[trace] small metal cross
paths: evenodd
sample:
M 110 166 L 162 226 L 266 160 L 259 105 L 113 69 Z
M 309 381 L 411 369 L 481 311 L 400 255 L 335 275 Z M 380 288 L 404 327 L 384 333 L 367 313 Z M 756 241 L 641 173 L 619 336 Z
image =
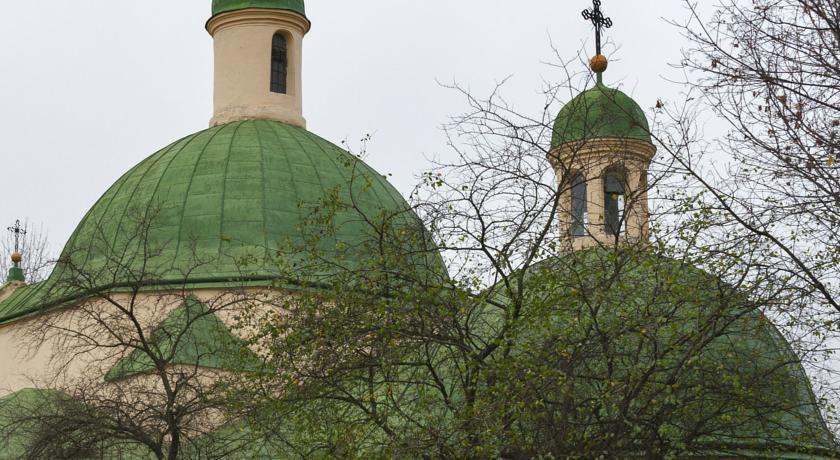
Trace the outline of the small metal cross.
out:
M 19 253 L 20 245 L 20 241 L 21 237 L 26 235 L 27 233 L 24 227 L 21 226 L 20 220 L 17 220 L 13 227 L 9 227 L 6 229 L 14 235 L 14 251 Z
M 598 55 L 602 54 L 601 37 L 602 29 L 607 28 L 611 28 L 613 24 L 612 18 L 605 17 L 600 8 L 601 6 L 601 0 L 593 0 L 594 9 L 590 10 L 584 10 L 582 14 L 585 19 L 592 22 L 595 27 L 596 33 L 596 49 Z

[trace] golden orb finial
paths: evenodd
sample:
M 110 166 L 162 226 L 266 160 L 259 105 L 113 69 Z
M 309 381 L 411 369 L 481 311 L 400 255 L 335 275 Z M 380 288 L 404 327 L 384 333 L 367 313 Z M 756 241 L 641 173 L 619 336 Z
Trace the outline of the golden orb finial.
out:
M 590 60 L 590 66 L 592 70 L 596 73 L 602 73 L 607 70 L 608 66 L 608 59 L 603 54 L 599 54 L 595 56 Z
M 19 264 L 22 260 L 22 254 L 19 252 L 16 251 L 12 253 L 11 258 L 12 262 L 16 264 Z

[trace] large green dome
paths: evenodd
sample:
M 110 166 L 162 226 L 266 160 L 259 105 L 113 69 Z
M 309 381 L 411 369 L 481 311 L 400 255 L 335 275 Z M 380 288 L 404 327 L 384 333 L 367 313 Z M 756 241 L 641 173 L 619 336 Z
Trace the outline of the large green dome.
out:
M 580 94 L 562 108 L 555 121 L 551 147 L 555 148 L 563 144 L 589 139 L 600 138 L 632 139 L 651 142 L 648 122 L 643 110 L 635 101 L 624 93 L 616 89 L 609 88 L 599 82 L 595 87 Z
M 670 259 L 650 250 L 617 251 L 598 247 L 543 261 L 529 268 L 522 287 L 522 320 L 513 334 L 522 334 L 510 374 L 513 382 L 535 367 L 556 368 L 557 372 L 545 372 L 545 383 L 531 381 L 528 388 L 543 388 L 537 394 L 547 414 L 573 407 L 580 410 L 574 422 L 586 427 L 588 414 L 598 413 L 597 423 L 623 425 L 653 420 L 657 411 L 668 410 L 667 422 L 658 428 L 658 435 L 681 443 L 698 458 L 840 458 L 840 449 L 824 420 L 800 360 L 780 332 L 745 293 L 684 261 Z M 501 283 L 491 289 L 497 301 L 507 302 L 512 293 Z M 624 420 L 622 413 L 608 410 L 632 401 L 634 420 Z M 531 393 L 504 395 L 509 400 L 525 401 Z M 526 426 L 534 434 L 547 425 Z M 542 433 L 550 440 L 554 434 L 550 429 Z M 545 406 L 541 401 L 564 401 Z M 635 399 L 623 400 L 629 394 L 636 394 Z M 632 386 L 638 393 L 624 392 Z
M 405 234 L 408 227 L 423 233 L 422 225 L 401 195 L 386 179 L 353 155 L 302 128 L 272 121 L 252 120 L 221 125 L 190 135 L 151 155 L 120 178 L 89 211 L 71 237 L 49 281 L 20 290 L 0 305 L 0 323 L 20 316 L 45 301 L 45 290 L 71 272 L 88 276 L 92 288 L 133 282 L 142 271 L 151 284 L 208 285 L 230 282 L 265 282 L 288 277 L 289 270 L 297 270 L 306 282 L 331 275 L 330 267 L 351 268 L 368 254 L 366 246 L 376 235 L 371 224 L 386 217 Z M 405 251 L 437 276 L 446 272 L 441 259 L 424 237 L 405 239 Z M 335 207 L 330 229 L 323 229 L 317 213 L 325 204 Z M 310 253 L 302 254 L 309 244 L 318 257 L 317 265 Z
M 212 5 L 212 13 L 214 16 L 221 13 L 231 11 L 249 8 L 282 9 L 294 11 L 305 16 L 305 9 L 304 0 L 213 0 Z

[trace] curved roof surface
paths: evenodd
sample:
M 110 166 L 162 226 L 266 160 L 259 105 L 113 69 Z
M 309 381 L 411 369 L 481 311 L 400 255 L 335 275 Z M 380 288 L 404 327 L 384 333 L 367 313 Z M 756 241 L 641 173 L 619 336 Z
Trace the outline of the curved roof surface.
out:
M 619 90 L 609 88 L 598 82 L 595 87 L 580 94 L 562 108 L 555 121 L 551 146 L 554 148 L 566 143 L 597 138 L 609 138 L 632 139 L 651 142 L 651 138 L 647 119 L 641 107 L 631 98 Z
M 840 449 L 822 416 L 811 386 L 798 357 L 779 331 L 760 310 L 744 301 L 746 296 L 715 277 L 685 262 L 664 258 L 648 251 L 628 251 L 625 255 L 599 247 L 544 261 L 531 267 L 525 277 L 524 303 L 534 302 L 531 309 L 550 308 L 553 320 L 538 316 L 524 320 L 522 326 L 537 338 L 557 330 L 566 331 L 569 342 L 591 340 L 574 335 L 591 327 L 608 336 L 614 356 L 590 355 L 588 364 L 577 369 L 582 382 L 597 382 L 592 387 L 582 384 L 577 386 L 575 397 L 582 401 L 597 397 L 599 383 L 613 379 L 620 382 L 626 370 L 633 383 L 632 372 L 650 365 L 650 382 L 666 381 L 686 353 L 685 346 L 697 340 L 709 340 L 678 378 L 683 391 L 674 393 L 683 407 L 668 424 L 678 430 L 701 427 L 702 436 L 695 441 L 698 457 L 823 458 L 840 458 Z M 498 301 L 507 302 L 509 291 L 500 283 L 490 291 Z M 656 343 L 657 363 L 638 359 L 651 351 L 644 342 Z M 718 324 L 716 332 L 697 332 L 697 323 Z M 605 377 L 606 361 L 610 363 L 610 377 Z M 650 383 L 646 391 L 657 390 L 656 383 Z M 641 323 L 649 330 L 635 333 Z
M 150 156 L 121 177 L 88 212 L 67 243 L 57 266 L 48 282 L 20 289 L 0 304 L 0 323 L 11 320 L 44 303 L 47 290 L 51 299 L 77 296 L 78 284 L 67 293 L 55 287 L 63 280 L 83 274 L 90 290 L 145 279 L 148 285 L 253 282 L 282 279 L 305 284 L 329 276 L 337 269 L 347 270 L 368 254 L 369 244 L 377 236 L 374 226 L 385 219 L 395 227 L 423 232 L 422 224 L 396 189 L 381 175 L 354 156 L 304 129 L 273 121 L 253 120 L 220 125 L 186 137 Z M 405 244 L 408 256 L 440 275 L 446 272 L 441 259 L 424 236 Z M 300 273 L 299 280 L 289 280 L 289 272 Z M 320 221 L 328 212 L 331 220 L 327 225 Z
M 216 15 L 225 12 L 249 8 L 281 9 L 294 11 L 305 16 L 305 7 L 304 0 L 213 0 L 212 5 L 212 15 Z

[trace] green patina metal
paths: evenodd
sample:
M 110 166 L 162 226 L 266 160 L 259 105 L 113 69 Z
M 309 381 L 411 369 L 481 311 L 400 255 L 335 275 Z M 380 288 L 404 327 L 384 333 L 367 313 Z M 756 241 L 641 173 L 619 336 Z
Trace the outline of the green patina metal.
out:
M 37 424 L 39 419 L 47 426 L 72 420 L 76 423 L 86 418 L 77 415 L 99 408 L 83 406 L 81 401 L 75 401 L 66 394 L 58 391 L 28 388 L 0 398 L 0 460 L 16 460 L 33 457 L 32 451 L 39 443 L 38 437 L 52 434 Z M 182 447 L 182 458 L 215 458 L 250 459 L 288 458 L 284 446 L 275 444 L 251 430 L 246 421 L 235 421 L 224 425 L 217 430 L 204 435 Z M 119 442 L 104 442 L 100 445 L 93 443 L 87 451 L 81 451 L 68 442 L 67 458 L 109 458 L 127 460 L 152 460 L 157 458 L 147 447 L 136 441 L 123 440 Z M 79 429 L 74 426 L 69 429 Z
M 9 269 L 7 281 L 10 282 L 25 282 L 25 277 L 23 269 L 17 265 L 15 265 Z
M 591 139 L 603 138 L 631 139 L 651 142 L 649 125 L 643 110 L 634 100 L 619 90 L 610 88 L 602 84 L 599 80 L 595 87 L 580 94 L 562 108 L 556 119 L 553 129 L 552 148 L 568 143 Z
M 743 293 L 730 287 L 723 281 L 687 263 L 644 251 L 621 251 L 598 248 L 581 251 L 541 262 L 529 268 L 524 278 L 523 295 L 524 311 L 548 308 L 547 316 L 524 316 L 519 325 L 523 337 L 530 337 L 532 350 L 545 338 L 562 330 L 573 343 L 577 334 L 593 324 L 616 342 L 610 345 L 622 350 L 633 350 L 628 359 L 612 357 L 610 378 L 623 373 L 622 363 L 632 372 L 635 361 L 645 354 L 643 343 L 653 335 L 669 346 L 696 333 L 697 324 L 717 321 L 726 325 L 692 362 L 680 383 L 685 388 L 700 388 L 710 378 L 721 388 L 693 393 L 694 399 L 682 401 L 681 418 L 670 420 L 666 428 L 677 434 L 701 421 L 711 427 L 697 443 L 696 457 L 705 458 L 735 457 L 739 458 L 818 459 L 840 458 L 840 448 L 822 416 L 808 378 L 796 354 L 772 322 L 756 306 L 749 306 Z M 581 402 L 597 396 L 598 384 L 608 381 L 604 356 L 592 355 L 585 369 L 579 370 L 585 381 L 575 389 L 575 395 Z M 640 318 L 640 311 L 652 320 L 647 335 L 626 333 L 624 328 Z M 502 283 L 488 291 L 489 296 L 499 303 L 511 303 L 511 293 Z M 655 358 L 664 375 L 676 366 L 675 357 L 664 354 Z M 585 312 L 596 311 L 591 316 L 581 315 L 576 305 L 582 304 L 580 287 L 589 284 Z M 502 318 L 487 322 L 490 333 L 498 332 Z M 616 274 L 607 269 L 616 265 L 625 267 Z M 601 278 L 607 272 L 611 282 L 605 285 Z M 650 382 L 661 381 L 655 373 Z M 585 384 L 591 378 L 595 385 Z M 728 396 L 721 398 L 717 390 Z
M 94 441 L 84 447 L 79 447 L 83 442 L 78 439 L 93 440 L 83 436 L 74 438 L 72 434 L 77 434 L 86 428 L 78 424 L 89 422 L 100 408 L 85 406 L 83 401 L 76 400 L 64 393 L 53 390 L 27 388 L 0 399 L 0 460 L 17 460 L 27 458 L 46 458 L 43 452 L 34 453 L 41 445 L 42 438 L 46 436 L 55 436 L 54 427 L 73 419 L 73 424 L 66 427 L 68 431 L 77 431 L 71 434 L 67 433 L 66 451 L 62 453 L 51 451 L 51 458 L 108 458 L 126 460 L 153 460 L 157 458 L 147 447 L 135 441 L 124 440 L 120 442 L 104 442 L 99 445 Z M 185 455 L 186 458 L 207 458 L 199 455 Z M 230 452 L 223 447 L 215 450 Z M 226 440 L 219 440 L 219 444 Z
M 21 390 L 0 399 L 0 448 L 0 460 L 26 458 L 28 447 L 36 438 L 37 429 L 35 420 L 40 416 L 44 416 L 56 412 L 66 395 L 57 391 L 30 389 Z
M 212 12 L 213 16 L 225 12 L 250 8 L 279 9 L 293 11 L 305 16 L 305 7 L 304 0 L 213 0 L 212 5 Z
M 295 270 L 310 284 L 331 276 L 330 270 L 352 268 L 353 262 L 368 257 L 369 244 L 376 239 L 376 229 L 370 224 L 386 218 L 395 226 L 422 230 L 422 224 L 396 189 L 381 175 L 353 155 L 302 128 L 271 121 L 251 120 L 214 127 L 181 139 L 144 160 L 119 179 L 88 212 L 68 242 L 51 277 L 45 282 L 19 289 L 0 304 L 0 324 L 85 296 L 72 281 L 73 276 L 84 272 L 89 291 L 126 287 L 142 276 L 146 287 L 174 285 L 190 287 L 259 284 L 293 286 L 302 281 L 288 278 Z M 430 241 L 413 241 L 404 251 L 417 259 L 418 270 L 425 266 L 444 276 L 446 269 Z M 332 219 L 333 231 L 327 231 L 309 218 L 327 203 L 339 204 Z M 314 243 L 321 263 L 314 265 L 312 254 L 301 254 L 298 248 Z
M 242 372 L 258 372 L 262 367 L 262 362 L 246 345 L 243 340 L 234 335 L 222 321 L 205 304 L 194 298 L 188 298 L 182 306 L 170 313 L 150 335 L 149 344 L 168 365 L 183 365 Z M 108 382 L 155 370 L 155 363 L 150 355 L 138 348 L 111 368 L 105 377 Z

